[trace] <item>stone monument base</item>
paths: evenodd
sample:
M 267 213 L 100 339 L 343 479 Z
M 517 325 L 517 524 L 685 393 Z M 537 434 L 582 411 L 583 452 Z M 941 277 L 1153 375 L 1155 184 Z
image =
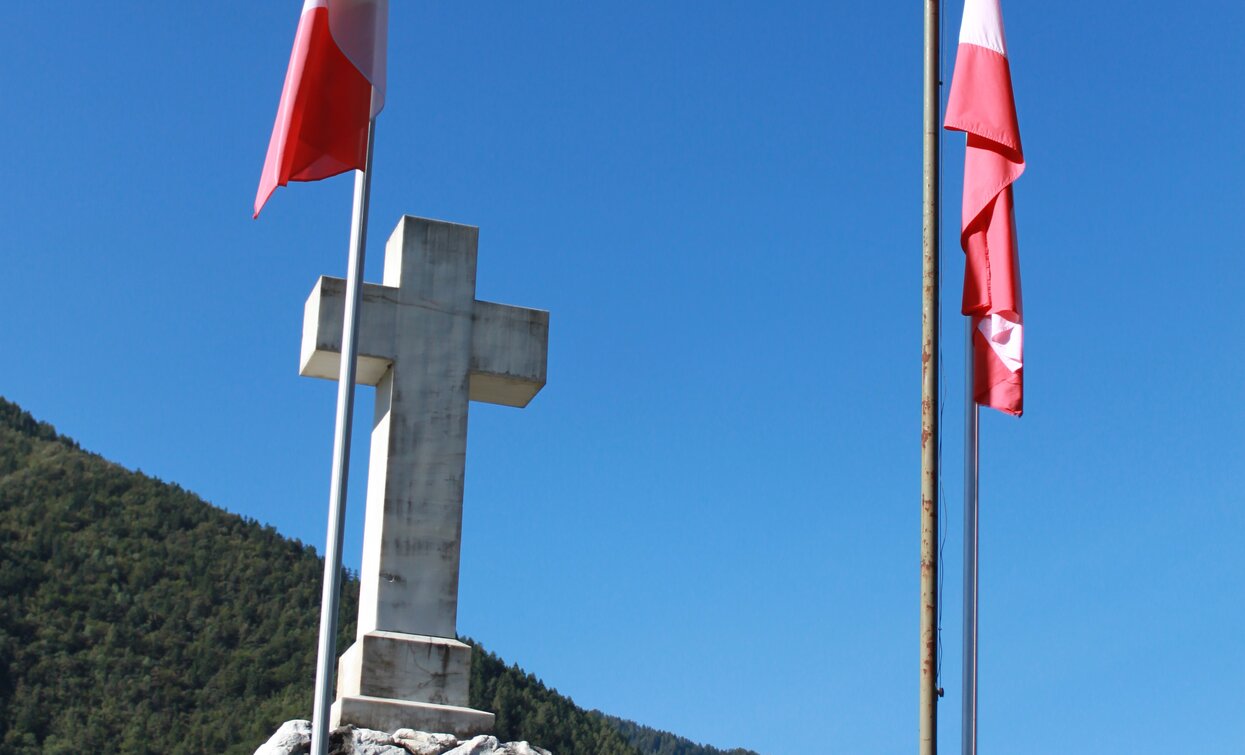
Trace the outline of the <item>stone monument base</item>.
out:
M 448 733 L 460 738 L 468 738 L 493 731 L 495 719 L 494 714 L 465 707 L 412 702 L 363 696 L 342 696 L 332 704 L 330 716 L 330 726 L 335 728 L 348 723 L 357 727 L 382 731 L 395 731 L 403 728 L 440 733 Z
M 450 638 L 379 631 L 363 634 L 341 657 L 338 668 L 337 701 L 332 705 L 330 726 L 349 725 L 383 731 L 405 728 L 454 734 L 463 737 L 491 732 L 495 715 L 467 707 L 471 654 L 470 646 Z

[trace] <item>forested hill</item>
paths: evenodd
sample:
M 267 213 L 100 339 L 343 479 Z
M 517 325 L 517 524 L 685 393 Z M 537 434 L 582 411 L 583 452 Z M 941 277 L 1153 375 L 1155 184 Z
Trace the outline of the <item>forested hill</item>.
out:
M 311 547 L 282 537 L 272 528 L 216 508 L 181 487 L 132 472 L 85 451 L 15 405 L 0 399 L 0 753 L 250 753 L 286 719 L 309 718 L 322 563 Z M 497 734 L 503 741 L 527 739 L 560 755 L 715 755 L 724 752 L 575 706 L 571 700 L 477 646 L 472 669 L 472 705 L 497 713 Z M 346 579 L 341 609 L 339 650 L 353 640 L 358 583 Z

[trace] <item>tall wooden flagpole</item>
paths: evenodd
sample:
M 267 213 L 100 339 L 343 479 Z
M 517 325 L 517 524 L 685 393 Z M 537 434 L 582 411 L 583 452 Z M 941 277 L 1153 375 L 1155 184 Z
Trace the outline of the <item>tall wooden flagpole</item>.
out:
M 342 533 L 344 524 L 357 358 L 357 341 L 359 328 L 358 305 L 361 296 L 372 169 L 375 122 L 374 116 L 369 123 L 364 170 L 356 172 L 344 312 L 341 363 L 339 377 L 328 519 L 312 726 L 311 755 L 327 755 L 330 709 L 334 693 L 333 686 L 342 555 Z
M 939 209 L 940 65 L 939 0 L 924 0 L 923 222 L 922 379 L 921 440 L 921 533 L 919 755 L 937 755 L 938 529 L 939 458 L 939 292 Z

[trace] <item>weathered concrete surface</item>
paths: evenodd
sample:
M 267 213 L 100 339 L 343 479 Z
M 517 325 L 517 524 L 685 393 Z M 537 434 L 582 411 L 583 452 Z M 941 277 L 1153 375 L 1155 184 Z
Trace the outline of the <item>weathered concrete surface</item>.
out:
M 333 703 L 330 713 L 330 726 L 336 727 L 347 723 L 355 726 L 383 731 L 393 731 L 403 727 L 452 733 L 460 737 L 467 737 L 485 733 L 493 729 L 495 721 L 494 714 L 464 707 L 432 704 L 362 696 L 341 696 Z
M 468 405 L 470 400 L 524 407 L 545 384 L 549 313 L 475 300 L 478 228 L 405 216 L 387 242 L 383 285 L 365 284 L 360 318 L 358 382 L 377 385 L 370 452 L 357 642 L 342 659 L 338 681 L 340 721 L 379 729 L 396 708 L 372 700 L 398 700 L 463 709 L 467 702 L 463 651 L 433 638 L 455 639 Z M 305 376 L 338 379 L 345 281 L 322 277 L 306 302 L 300 372 Z M 479 715 L 464 715 L 461 728 L 442 729 L 456 733 L 481 732 Z M 392 727 L 427 728 L 411 719 Z
M 471 646 L 446 638 L 375 631 L 360 637 L 339 660 L 337 695 L 369 696 L 446 705 L 464 706 L 468 704 L 471 655 Z

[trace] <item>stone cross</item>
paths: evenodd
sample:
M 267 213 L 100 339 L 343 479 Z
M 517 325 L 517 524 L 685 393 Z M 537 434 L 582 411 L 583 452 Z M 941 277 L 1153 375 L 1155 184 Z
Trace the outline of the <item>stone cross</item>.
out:
M 376 386 L 368 479 L 357 640 L 341 657 L 331 725 L 348 724 L 385 731 L 407 728 L 470 735 L 490 731 L 494 715 L 467 708 L 471 648 L 455 639 L 468 409 L 470 400 L 524 407 L 545 384 L 549 312 L 475 300 L 478 228 L 405 215 L 386 244 L 383 285 L 364 284 L 361 301 L 357 382 Z M 346 282 L 322 276 L 305 304 L 300 374 L 338 380 Z

